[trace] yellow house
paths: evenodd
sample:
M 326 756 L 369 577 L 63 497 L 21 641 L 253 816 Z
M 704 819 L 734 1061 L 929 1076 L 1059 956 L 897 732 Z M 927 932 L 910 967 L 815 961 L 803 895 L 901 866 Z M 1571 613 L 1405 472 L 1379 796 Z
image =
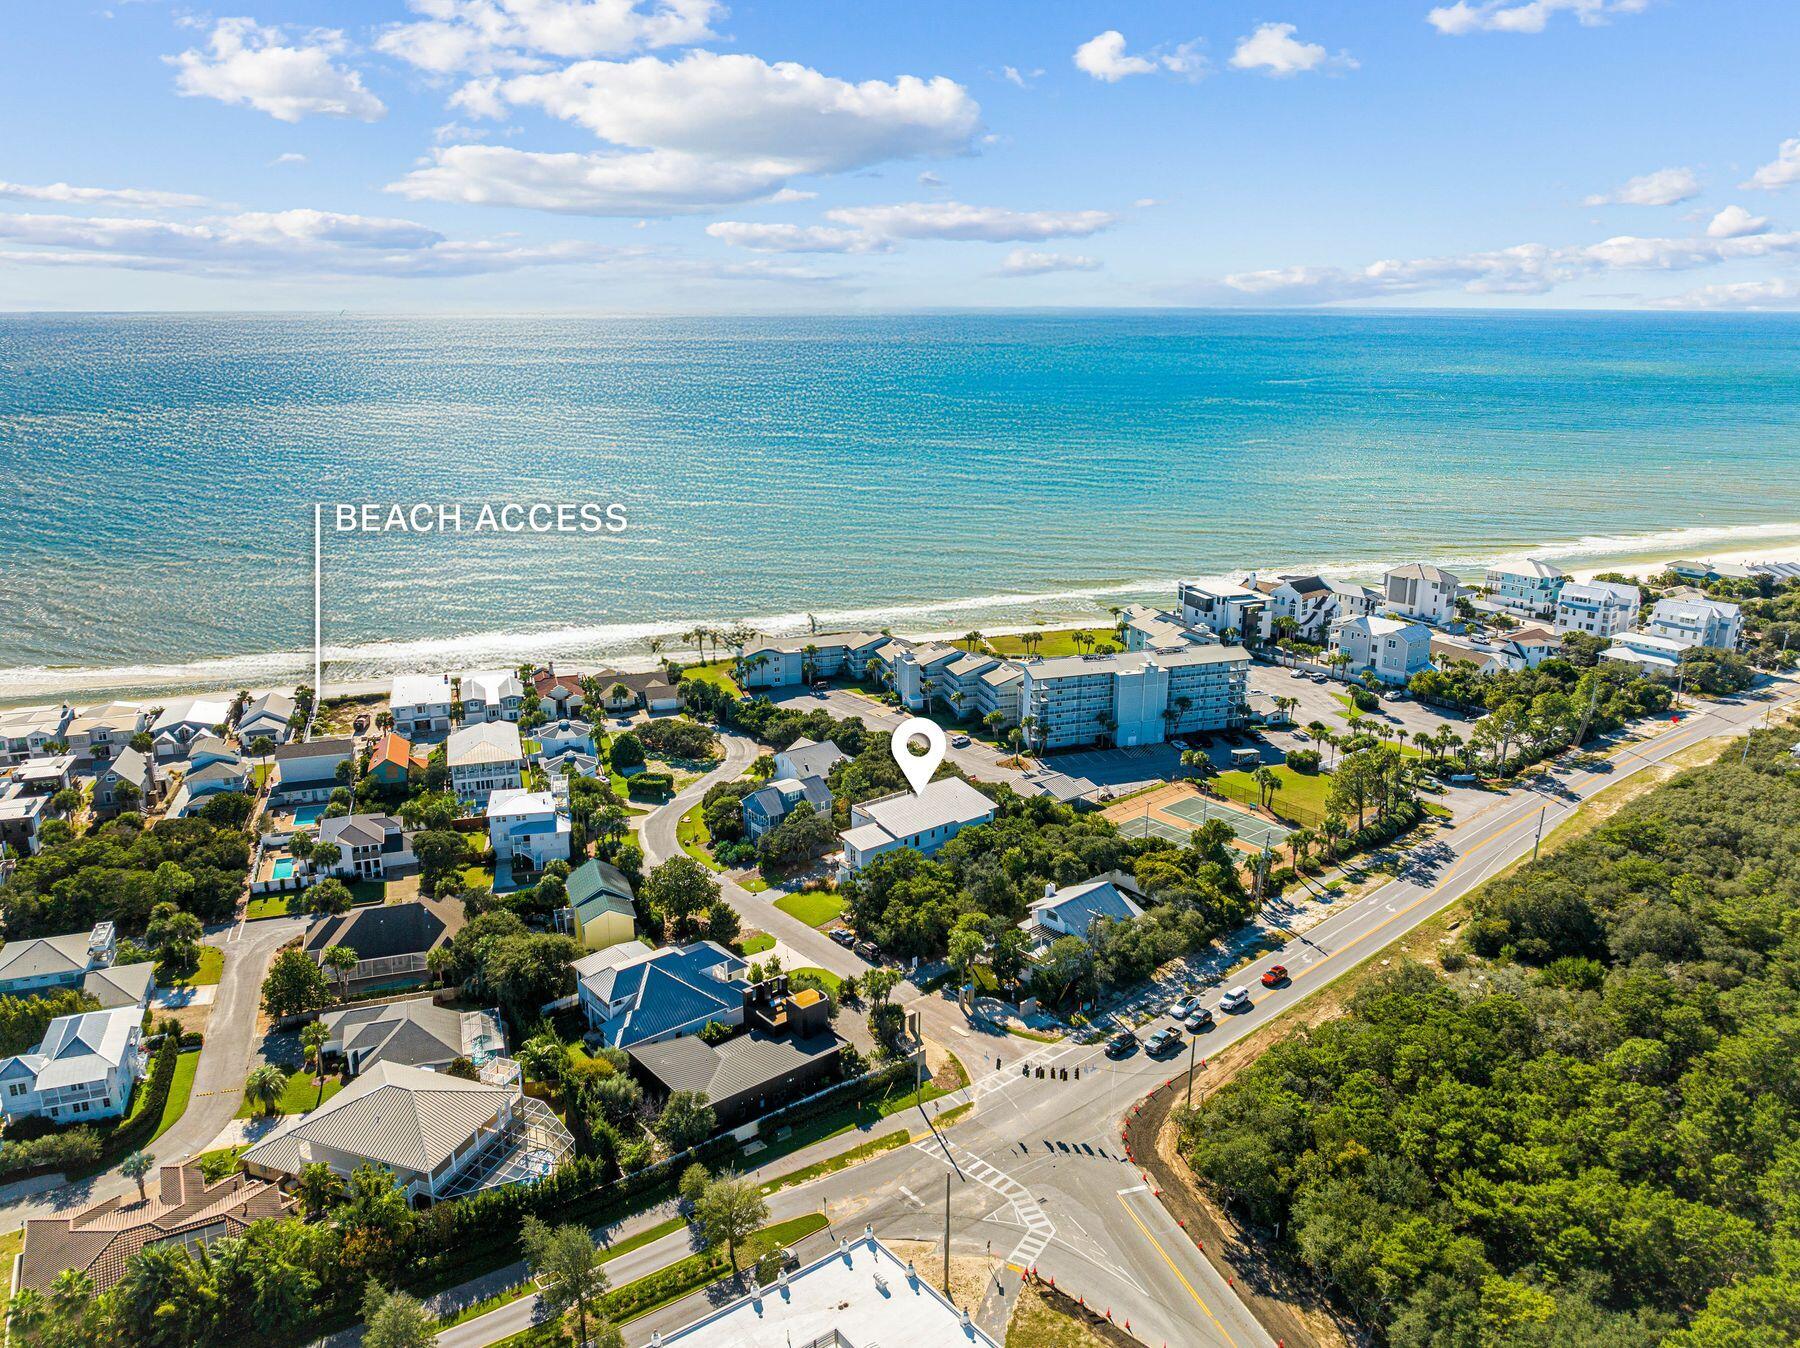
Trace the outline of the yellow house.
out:
M 571 873 L 567 881 L 568 899 L 574 915 L 574 934 L 586 949 L 597 950 L 636 938 L 632 887 L 622 873 L 609 863 L 595 859 L 585 862 Z

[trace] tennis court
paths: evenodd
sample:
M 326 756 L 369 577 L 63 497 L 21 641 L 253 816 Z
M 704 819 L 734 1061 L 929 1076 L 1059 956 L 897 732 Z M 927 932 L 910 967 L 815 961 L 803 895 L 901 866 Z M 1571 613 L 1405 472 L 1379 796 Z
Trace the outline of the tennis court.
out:
M 1151 837 L 1174 843 L 1186 845 L 1192 829 L 1184 830 L 1149 815 L 1141 814 L 1120 821 L 1117 825 L 1121 834 L 1129 838 Z
M 1196 827 L 1211 819 L 1219 819 L 1229 824 L 1240 840 L 1258 849 L 1280 845 L 1290 834 L 1291 829 L 1245 811 L 1199 797 L 1190 797 L 1165 804 L 1161 808 L 1163 812 L 1191 822 Z

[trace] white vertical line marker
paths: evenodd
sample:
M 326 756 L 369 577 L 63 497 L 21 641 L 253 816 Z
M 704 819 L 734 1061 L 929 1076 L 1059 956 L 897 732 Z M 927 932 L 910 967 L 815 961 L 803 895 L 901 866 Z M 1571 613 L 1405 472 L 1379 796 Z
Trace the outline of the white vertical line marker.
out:
M 323 695 L 322 678 L 322 503 L 314 502 L 314 575 L 313 579 L 314 601 L 314 688 L 313 709 L 307 724 L 307 740 L 312 739 L 312 727 Z

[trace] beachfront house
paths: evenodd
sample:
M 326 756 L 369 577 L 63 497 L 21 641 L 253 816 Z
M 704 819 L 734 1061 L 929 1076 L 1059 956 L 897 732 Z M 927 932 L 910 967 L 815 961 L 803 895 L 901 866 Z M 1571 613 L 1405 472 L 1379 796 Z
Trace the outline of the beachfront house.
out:
M 1553 625 L 1559 633 L 1579 632 L 1596 637 L 1609 638 L 1634 626 L 1642 603 L 1641 593 L 1637 586 L 1622 582 L 1567 582 L 1559 592 Z
M 0 766 L 43 755 L 47 746 L 61 740 L 72 718 L 72 709 L 63 703 L 52 706 L 34 706 L 0 710 Z
M 273 771 L 269 779 L 270 794 L 290 803 L 327 800 L 337 786 L 347 784 L 347 778 L 340 776 L 340 769 L 349 763 L 357 745 L 353 738 L 344 737 L 281 745 L 273 754 Z
M 153 738 L 156 756 L 161 759 L 178 759 L 186 757 L 190 746 L 198 739 L 217 736 L 225 727 L 232 703 L 226 699 L 193 697 L 178 700 L 168 705 L 152 724 L 149 732 Z
M 80 759 L 101 762 L 115 758 L 128 747 L 135 736 L 147 729 L 150 721 L 148 708 L 140 704 L 116 701 L 76 714 L 68 723 L 63 736 L 69 751 Z
M 1437 566 L 1421 563 L 1412 563 L 1389 569 L 1384 575 L 1383 584 L 1384 605 L 1389 612 L 1400 617 L 1436 626 L 1448 625 L 1457 619 L 1456 599 L 1460 583 L 1457 576 Z
M 1709 598 L 1685 597 L 1666 597 L 1655 602 L 1643 628 L 1646 632 L 1693 646 L 1701 646 L 1727 650 L 1736 650 L 1742 630 L 1741 608 L 1736 604 Z
M 452 681 L 457 690 L 463 726 L 496 721 L 516 722 L 519 718 L 524 691 L 522 682 L 514 672 L 505 670 L 474 670 L 452 675 Z
M 578 1002 L 586 1019 L 609 1046 L 629 1048 L 698 1033 L 710 1020 L 730 1027 L 744 1023 L 745 961 L 711 940 L 626 955 L 616 963 L 593 957 L 578 963 Z
M 142 1043 L 142 1008 L 134 1005 L 59 1017 L 49 1022 L 41 1042 L 31 1051 L 0 1060 L 0 1110 L 9 1122 L 39 1117 L 59 1125 L 118 1117 L 127 1111 L 134 1088 L 146 1071 Z
M 487 797 L 485 808 L 490 840 L 498 863 L 523 864 L 533 871 L 540 871 L 552 861 L 567 861 L 571 857 L 572 819 L 550 791 L 534 792 L 511 787 L 495 789 Z
M 992 800 L 961 778 L 947 777 L 928 783 L 922 792 L 903 791 L 851 806 L 851 827 L 841 834 L 846 867 L 858 871 L 876 856 L 906 847 L 931 856 L 963 828 L 988 823 L 996 816 Z
M 1276 637 L 1275 620 L 1284 617 L 1292 620 L 1295 626 L 1294 635 L 1305 641 L 1319 641 L 1337 608 L 1330 584 L 1317 574 L 1276 574 L 1250 573 L 1242 582 L 1268 599 L 1268 636 Z
M 1179 582 L 1177 592 L 1181 620 L 1186 626 L 1207 629 L 1222 641 L 1250 644 L 1266 640 L 1269 602 L 1267 596 L 1226 576 L 1205 576 Z
M 351 881 L 381 881 L 409 872 L 416 864 L 410 836 L 399 819 L 373 812 L 323 819 L 318 826 L 317 841 L 331 843 L 339 848 L 339 860 L 329 868 L 312 867 L 315 874 L 327 874 Z
M 1021 668 L 1020 712 L 1029 721 L 1032 744 L 1045 752 L 1103 744 L 1125 747 L 1160 743 L 1178 736 L 1232 728 L 1244 724 L 1250 655 L 1242 646 L 1215 643 L 1167 649 L 1026 660 Z
M 534 672 L 530 683 L 546 714 L 558 717 L 570 717 L 583 708 L 586 698 L 581 677 L 577 674 L 556 672 L 553 665 Z
M 1561 589 L 1570 578 L 1560 567 L 1539 559 L 1526 559 L 1497 563 L 1487 569 L 1484 584 L 1486 602 L 1515 615 L 1530 618 L 1549 618 L 1553 616 Z
M 297 708 L 293 698 L 284 694 L 270 692 L 254 699 L 246 706 L 234 728 L 240 744 L 247 750 L 259 740 L 266 738 L 278 747 L 293 737 L 292 719 Z
M 465 805 L 482 808 L 494 791 L 519 788 L 525 761 L 520 736 L 516 726 L 503 720 L 466 726 L 452 733 L 446 742 L 446 757 L 451 789 Z
M 623 873 L 609 863 L 598 859 L 591 859 L 573 869 L 566 882 L 570 934 L 588 950 L 600 950 L 635 940 L 635 910 L 633 889 Z
M 394 677 L 389 694 L 389 709 L 395 731 L 409 740 L 445 734 L 450 730 L 453 695 L 449 678 L 445 674 L 429 675 L 402 675 Z
M 1347 672 L 1358 675 L 1370 671 L 1381 681 L 1392 684 L 1403 684 L 1415 674 L 1430 667 L 1431 631 L 1421 623 L 1377 616 L 1340 619 L 1333 623 L 1330 632 L 1330 648 L 1348 657 Z

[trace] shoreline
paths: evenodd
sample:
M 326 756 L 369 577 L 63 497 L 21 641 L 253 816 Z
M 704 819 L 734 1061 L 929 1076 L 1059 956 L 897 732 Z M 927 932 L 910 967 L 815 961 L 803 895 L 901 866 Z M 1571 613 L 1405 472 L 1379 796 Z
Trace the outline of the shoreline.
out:
M 200 659 L 182 665 L 0 669 L 0 710 L 65 700 L 81 707 L 113 700 L 151 700 L 198 696 L 232 696 L 239 690 L 287 693 L 311 675 L 311 651 L 290 651 Z M 953 640 L 975 627 L 991 637 L 1110 620 L 1108 600 L 1170 605 L 1176 579 L 1101 586 L 1050 594 L 994 595 L 921 604 L 833 611 L 817 630 L 888 630 L 912 640 Z M 460 644 L 480 641 L 483 635 L 394 643 L 390 652 L 377 643 L 326 659 L 325 697 L 362 696 L 385 692 L 392 684 L 393 670 L 331 679 L 331 664 L 393 664 L 413 673 L 485 667 L 511 668 L 536 651 L 536 661 L 639 672 L 656 669 L 660 658 L 647 650 L 648 641 L 693 630 L 694 623 L 636 623 L 620 643 L 637 649 L 570 654 L 553 649 L 568 633 L 555 630 L 504 635 L 503 642 L 517 659 L 500 650 L 455 652 Z M 1780 542 L 1741 554 L 1691 547 L 1662 547 L 1587 554 L 1549 548 L 1507 552 L 1479 562 L 1466 559 L 1438 564 L 1470 574 L 1492 563 L 1532 556 L 1559 563 L 1579 582 L 1610 571 L 1643 578 L 1682 558 L 1734 563 L 1800 562 L 1800 542 Z M 922 615 L 968 611 L 971 623 L 958 627 L 877 622 L 876 617 L 910 611 Z M 760 634 L 781 639 L 808 631 L 803 613 L 764 618 Z M 1313 568 L 1337 579 L 1379 582 L 1383 564 L 1348 564 Z M 982 610 L 1032 610 L 1033 621 L 980 621 Z M 668 645 L 662 654 L 690 663 L 702 654 L 693 647 Z M 1751 526 L 1775 536 L 1800 534 L 1800 525 Z M 1681 533 L 1697 530 L 1645 536 L 1645 544 Z M 1282 567 L 1284 571 L 1305 572 L 1306 567 Z

